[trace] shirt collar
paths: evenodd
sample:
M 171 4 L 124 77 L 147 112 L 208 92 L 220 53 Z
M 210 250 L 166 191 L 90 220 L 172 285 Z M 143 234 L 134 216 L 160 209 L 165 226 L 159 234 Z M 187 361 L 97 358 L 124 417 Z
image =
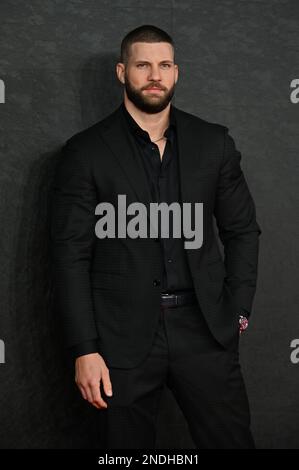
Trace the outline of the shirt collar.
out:
M 121 107 L 127 122 L 132 133 L 143 138 L 144 139 L 150 141 L 150 138 L 148 132 L 142 129 L 127 110 L 125 105 L 123 101 Z M 169 125 L 164 134 L 164 135 L 172 140 L 176 126 L 176 123 L 174 110 L 172 105 L 171 103 L 170 108 Z

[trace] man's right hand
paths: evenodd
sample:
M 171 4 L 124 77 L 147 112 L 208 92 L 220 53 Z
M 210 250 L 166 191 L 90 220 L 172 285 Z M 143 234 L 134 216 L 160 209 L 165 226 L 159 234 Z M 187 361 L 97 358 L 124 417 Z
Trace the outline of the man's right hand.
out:
M 112 387 L 109 374 L 109 371 L 102 356 L 98 353 L 92 353 L 77 357 L 75 364 L 75 381 L 84 399 L 89 401 L 94 406 L 99 409 L 107 408 L 107 403 L 102 399 L 100 388 L 101 380 L 103 384 L 104 391 L 107 396 L 112 396 Z

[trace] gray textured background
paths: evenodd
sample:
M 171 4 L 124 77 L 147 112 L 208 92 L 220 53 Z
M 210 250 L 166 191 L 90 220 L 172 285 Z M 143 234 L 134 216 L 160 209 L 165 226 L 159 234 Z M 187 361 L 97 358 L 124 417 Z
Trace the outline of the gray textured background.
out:
M 6 85 L 6 103 L 0 105 L 1 137 L 0 141 L 1 287 L 0 336 L 6 343 L 6 364 L 0 364 L 0 448 L 67 448 L 100 446 L 101 437 L 99 412 L 82 401 L 73 382 L 73 373 L 63 359 L 57 323 L 51 309 L 51 287 L 49 273 L 48 215 L 49 193 L 59 150 L 67 138 L 113 111 L 121 101 L 121 89 L 116 80 L 114 69 L 122 37 L 130 30 L 144 23 L 151 23 L 165 29 L 175 38 L 180 75 L 174 105 L 205 119 L 227 125 L 243 156 L 242 166 L 256 203 L 258 220 L 262 230 L 258 285 L 250 331 L 241 341 L 241 359 L 251 404 L 253 429 L 258 447 L 266 448 L 299 448 L 299 366 L 290 362 L 290 340 L 299 337 L 298 240 L 298 106 L 290 102 L 290 81 L 299 77 L 299 3 L 295 0 L 233 0 L 137 1 L 105 0 L 31 1 L 3 0 L 0 7 L 1 29 L 0 74 Z M 171 394 L 166 390 L 162 400 L 159 418 L 158 444 L 162 448 L 193 447 L 183 416 Z

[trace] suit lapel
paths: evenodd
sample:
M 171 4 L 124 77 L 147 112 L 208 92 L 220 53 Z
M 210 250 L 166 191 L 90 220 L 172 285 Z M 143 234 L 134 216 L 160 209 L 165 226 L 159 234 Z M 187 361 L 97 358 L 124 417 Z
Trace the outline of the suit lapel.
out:
M 174 108 L 177 126 L 177 136 L 178 154 L 179 168 L 181 192 L 182 202 L 189 202 L 192 188 L 190 186 L 190 181 L 198 162 L 198 150 L 200 141 L 200 137 L 198 134 L 198 128 L 195 128 L 194 121 L 189 118 L 187 114 L 177 108 Z
M 111 117 L 111 118 L 105 127 L 102 131 L 103 138 L 112 151 L 119 165 L 128 179 L 137 199 L 135 200 L 146 205 L 151 201 L 151 196 L 146 174 L 142 162 L 130 133 L 126 131 L 124 119 L 121 108 L 120 106 Z

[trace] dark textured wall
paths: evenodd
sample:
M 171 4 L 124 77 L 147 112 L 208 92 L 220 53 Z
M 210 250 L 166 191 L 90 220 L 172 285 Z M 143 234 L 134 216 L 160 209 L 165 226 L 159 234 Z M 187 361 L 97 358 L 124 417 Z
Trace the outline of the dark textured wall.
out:
M 113 111 L 121 99 L 121 90 L 115 77 L 114 68 L 122 36 L 140 24 L 151 23 L 167 30 L 175 38 L 180 75 L 175 100 L 176 106 L 201 117 L 228 126 L 243 156 L 242 165 L 256 203 L 258 220 L 262 229 L 258 285 L 250 330 L 241 340 L 241 359 L 251 404 L 253 429 L 257 445 L 264 448 L 299 448 L 299 366 L 290 361 L 290 341 L 299 337 L 298 198 L 298 154 L 299 146 L 298 117 L 299 105 L 290 101 L 290 82 L 299 77 L 299 3 L 295 0 L 233 0 L 137 1 L 109 0 L 30 1 L 2 0 L 0 8 L 1 23 L 0 78 L 5 86 L 5 103 L 0 104 L 1 276 L 0 338 L 5 342 L 5 363 L 0 365 L 0 448 L 55 448 L 98 447 L 101 441 L 100 412 L 82 401 L 73 381 L 73 372 L 64 360 L 56 321 L 52 309 L 49 269 L 48 216 L 49 192 L 59 150 L 66 139 Z M 169 391 L 164 392 L 159 419 L 159 447 L 193 447 L 182 413 Z

